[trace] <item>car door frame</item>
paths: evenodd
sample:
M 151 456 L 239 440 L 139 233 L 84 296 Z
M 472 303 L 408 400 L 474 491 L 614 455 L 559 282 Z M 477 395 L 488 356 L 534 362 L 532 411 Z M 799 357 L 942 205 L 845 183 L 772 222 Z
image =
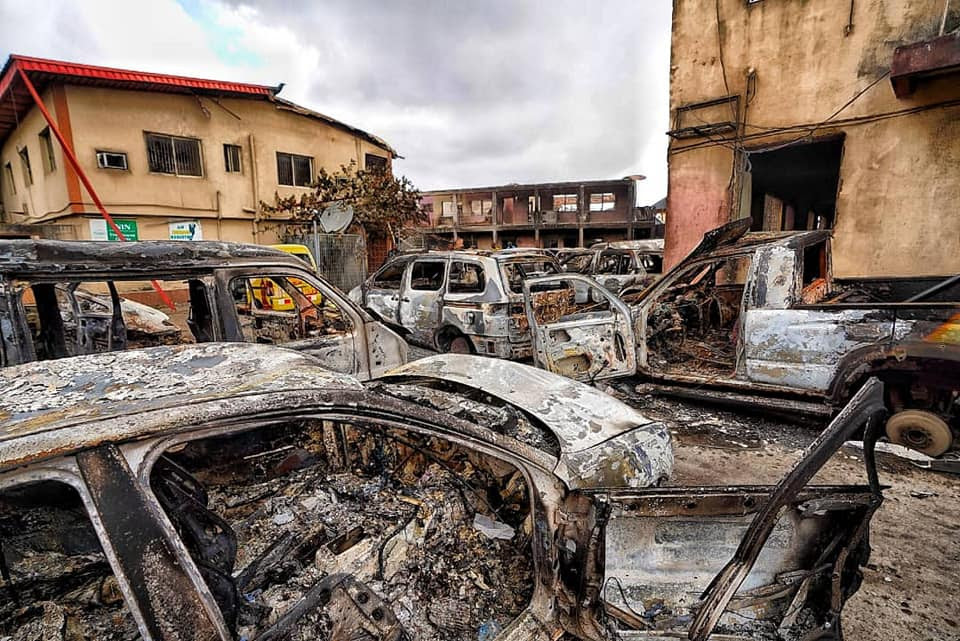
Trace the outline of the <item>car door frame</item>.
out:
M 0 489 L 12 488 L 33 482 L 53 481 L 69 486 L 77 492 L 102 550 L 110 571 L 116 579 L 125 606 L 142 635 L 145 631 L 156 639 L 163 639 L 189 636 L 198 621 L 204 622 L 220 641 L 229 641 L 233 638 L 226 629 L 222 616 L 199 570 L 170 524 L 153 509 L 153 497 L 143 490 L 120 448 L 110 443 L 26 470 L 13 470 L 0 474 Z M 166 579 L 175 578 L 178 591 L 174 598 L 195 607 L 161 608 L 169 599 L 163 596 L 169 591 Z M 112 515 L 105 515 L 103 507 L 112 503 L 103 501 L 110 496 L 123 499 L 127 504 Z M 153 554 L 149 569 L 144 562 L 143 548 L 149 548 Z M 136 523 L 137 536 L 130 536 L 130 523 Z M 134 580 L 150 572 L 152 581 Z M 108 460 L 108 469 L 101 464 Z
M 397 327 L 401 327 L 399 312 L 401 299 L 407 274 L 416 257 L 410 256 L 402 256 L 389 261 L 374 273 L 362 286 L 362 305 L 385 322 Z M 403 264 L 399 287 L 395 290 L 375 287 L 376 278 L 385 270 L 396 265 L 398 262 Z M 370 295 L 374 291 L 378 296 L 381 292 L 385 300 L 393 304 L 392 309 L 392 317 L 389 317 L 380 310 L 370 304 Z M 390 309 L 385 304 L 383 309 Z
M 755 275 L 758 265 L 755 251 L 748 249 L 743 251 L 726 254 L 699 256 L 692 260 L 680 264 L 655 283 L 649 292 L 635 309 L 637 344 L 637 372 L 654 380 L 683 383 L 687 384 L 691 383 L 740 387 L 751 387 L 755 386 L 746 378 L 744 363 L 744 328 L 747 314 L 751 308 L 751 301 L 755 294 Z M 649 351 L 646 338 L 648 321 L 650 310 L 667 289 L 686 273 L 702 269 L 710 264 L 745 258 L 750 261 L 738 309 L 738 336 L 736 349 L 737 355 L 734 371 L 728 378 L 720 378 L 696 374 L 683 374 L 654 370 L 649 365 Z M 779 386 L 769 385 L 767 389 L 786 389 Z
M 398 312 L 398 316 L 401 325 L 414 340 L 440 349 L 435 338 L 442 322 L 442 313 L 445 293 L 449 276 L 450 258 L 446 257 L 420 256 L 413 259 L 405 268 Z M 439 288 L 435 290 L 413 290 L 412 285 L 412 274 L 416 263 L 441 263 L 443 267 L 443 275 Z M 433 325 L 429 327 L 417 327 L 415 310 L 431 305 L 432 309 L 427 318 L 435 319 Z
M 637 370 L 636 342 L 631 311 L 621 299 L 591 278 L 580 274 L 564 273 L 524 280 L 523 286 L 524 304 L 533 346 L 533 363 L 543 369 L 585 382 L 589 382 L 633 375 Z M 566 282 L 572 282 L 575 291 L 581 287 L 590 293 L 590 299 L 597 293 L 608 302 L 610 318 L 589 318 L 542 324 L 537 321 L 532 299 L 534 287 Z M 586 372 L 566 370 L 556 363 L 561 358 L 571 358 L 587 353 L 591 366 Z M 612 354 L 614 364 L 610 366 L 602 365 L 604 354 L 608 363 Z M 603 326 L 609 326 L 609 331 L 602 332 Z
M 593 582 L 597 587 L 596 598 L 603 603 L 612 557 L 607 551 L 608 523 L 633 516 L 655 519 L 669 515 L 679 520 L 676 526 L 656 529 L 657 542 L 665 544 L 668 564 L 677 552 L 671 545 L 677 546 L 684 536 L 679 530 L 695 518 L 718 517 L 718 525 L 753 514 L 732 556 L 701 593 L 687 633 L 690 641 L 707 641 L 727 607 L 758 561 L 768 540 L 779 537 L 774 530 L 781 519 L 790 520 L 789 511 L 808 513 L 812 518 L 822 514 L 846 511 L 861 518 L 845 523 L 848 540 L 832 549 L 832 542 L 823 546 L 833 554 L 830 603 L 825 629 L 839 629 L 839 618 L 851 581 L 855 586 L 864 551 L 869 554 L 869 527 L 872 517 L 884 500 L 875 461 L 875 446 L 882 432 L 887 413 L 882 382 L 875 378 L 868 381 L 807 449 L 791 470 L 774 486 L 724 486 L 595 490 L 582 491 L 594 498 L 599 516 L 595 527 L 597 547 L 584 554 L 585 559 L 604 559 L 603 576 Z M 865 484 L 846 486 L 810 485 L 810 481 L 848 439 L 853 438 L 863 428 Z M 797 594 L 801 596 L 815 573 L 800 584 Z M 628 609 L 619 611 L 626 619 L 636 615 Z M 625 600 L 624 586 L 613 579 Z M 634 538 L 625 545 L 640 545 Z
M 267 265 L 262 266 L 247 265 L 217 269 L 215 275 L 217 305 L 220 309 L 218 316 L 220 320 L 223 340 L 231 342 L 247 342 L 242 333 L 239 316 L 230 288 L 230 283 L 239 278 L 263 278 L 273 276 L 289 278 L 297 278 L 306 282 L 320 292 L 325 300 L 330 299 L 336 304 L 340 311 L 348 316 L 351 326 L 349 342 L 353 352 L 353 372 L 346 372 L 365 379 L 370 377 L 370 360 L 366 329 L 367 321 L 357 310 L 354 303 L 338 290 L 307 270 L 287 265 Z M 286 343 L 278 343 L 277 347 L 286 347 L 310 355 L 310 343 L 315 338 L 304 338 Z

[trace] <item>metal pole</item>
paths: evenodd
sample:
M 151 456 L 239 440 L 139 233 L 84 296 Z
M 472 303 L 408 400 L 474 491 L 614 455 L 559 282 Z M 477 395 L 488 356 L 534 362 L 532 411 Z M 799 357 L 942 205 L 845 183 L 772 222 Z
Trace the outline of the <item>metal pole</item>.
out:
M 22 69 L 18 68 L 19 73 L 29 93 L 60 144 L 65 156 L 87 190 L 99 212 L 121 241 L 128 241 L 112 217 L 107 211 L 87 176 L 81 167 L 72 149 L 65 139 L 40 98 L 35 88 L 27 75 Z M 164 302 L 169 306 L 171 310 L 177 311 L 173 301 L 163 289 L 157 280 L 152 280 L 151 284 Z
M 320 258 L 320 248 L 318 232 L 318 225 L 317 221 L 318 213 L 315 209 L 312 221 L 312 227 L 314 255 L 318 270 L 319 272 Z

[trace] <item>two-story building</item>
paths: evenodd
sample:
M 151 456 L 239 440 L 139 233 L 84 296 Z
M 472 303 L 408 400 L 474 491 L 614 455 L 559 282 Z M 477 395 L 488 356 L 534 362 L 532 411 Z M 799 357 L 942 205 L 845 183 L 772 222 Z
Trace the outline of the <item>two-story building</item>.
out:
M 956 212 L 960 197 L 960 1 L 937 0 L 673 0 L 670 102 L 673 121 L 670 129 L 668 216 L 666 226 L 666 263 L 675 264 L 697 243 L 704 231 L 737 218 L 752 217 L 755 230 L 834 229 L 833 268 L 838 277 L 932 276 L 960 273 L 960 217 Z
M 381 138 L 278 97 L 282 86 L 273 87 L 132 71 L 17 56 L 11 56 L 0 73 L 0 186 L 2 223 L 14 231 L 72 239 L 117 240 L 116 234 L 102 218 L 27 89 L 21 72 L 29 78 L 104 204 L 128 239 L 200 239 L 267 243 L 278 242 L 279 221 L 265 217 L 259 203 L 306 192 L 321 166 L 333 171 L 352 160 L 360 167 L 390 167 L 396 152 Z
M 495 247 L 577 247 L 598 240 L 608 241 L 649 238 L 656 232 L 656 221 L 652 209 L 635 206 L 635 175 L 621 180 L 608 180 L 530 184 L 510 184 L 491 187 L 454 189 L 424 192 L 421 202 L 429 220 L 418 230 L 464 246 L 485 249 Z

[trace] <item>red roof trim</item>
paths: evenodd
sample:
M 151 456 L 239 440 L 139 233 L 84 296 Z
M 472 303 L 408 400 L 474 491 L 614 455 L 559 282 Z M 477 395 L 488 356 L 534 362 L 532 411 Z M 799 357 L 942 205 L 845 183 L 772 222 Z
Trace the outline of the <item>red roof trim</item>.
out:
M 123 82 L 202 90 L 268 96 L 273 96 L 278 92 L 278 88 L 259 85 L 213 80 L 95 66 L 61 61 L 27 57 L 18 55 L 11 55 L 9 71 L 13 72 L 18 66 L 26 72 L 45 73 L 61 76 L 69 76 L 98 79 L 108 81 Z M 0 79 L 0 96 L 7 87 Z

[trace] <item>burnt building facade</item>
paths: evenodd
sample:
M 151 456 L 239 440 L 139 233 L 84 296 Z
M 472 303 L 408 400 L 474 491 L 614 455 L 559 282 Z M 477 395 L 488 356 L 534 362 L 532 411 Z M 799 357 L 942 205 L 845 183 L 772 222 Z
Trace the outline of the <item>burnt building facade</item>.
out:
M 753 217 L 753 230 L 834 229 L 834 272 L 840 277 L 921 276 L 960 272 L 960 217 L 955 215 L 960 185 L 960 2 L 867 0 L 674 0 L 671 63 L 668 221 L 666 225 L 666 263 L 675 265 L 699 240 L 704 231 L 738 218 Z
M 663 233 L 653 208 L 635 206 L 635 179 L 631 177 L 618 180 L 503 185 L 491 187 L 456 189 L 424 192 L 421 203 L 428 215 L 428 221 L 416 231 L 453 244 L 484 249 L 499 247 L 572 247 L 588 245 L 593 242 L 651 238 Z

